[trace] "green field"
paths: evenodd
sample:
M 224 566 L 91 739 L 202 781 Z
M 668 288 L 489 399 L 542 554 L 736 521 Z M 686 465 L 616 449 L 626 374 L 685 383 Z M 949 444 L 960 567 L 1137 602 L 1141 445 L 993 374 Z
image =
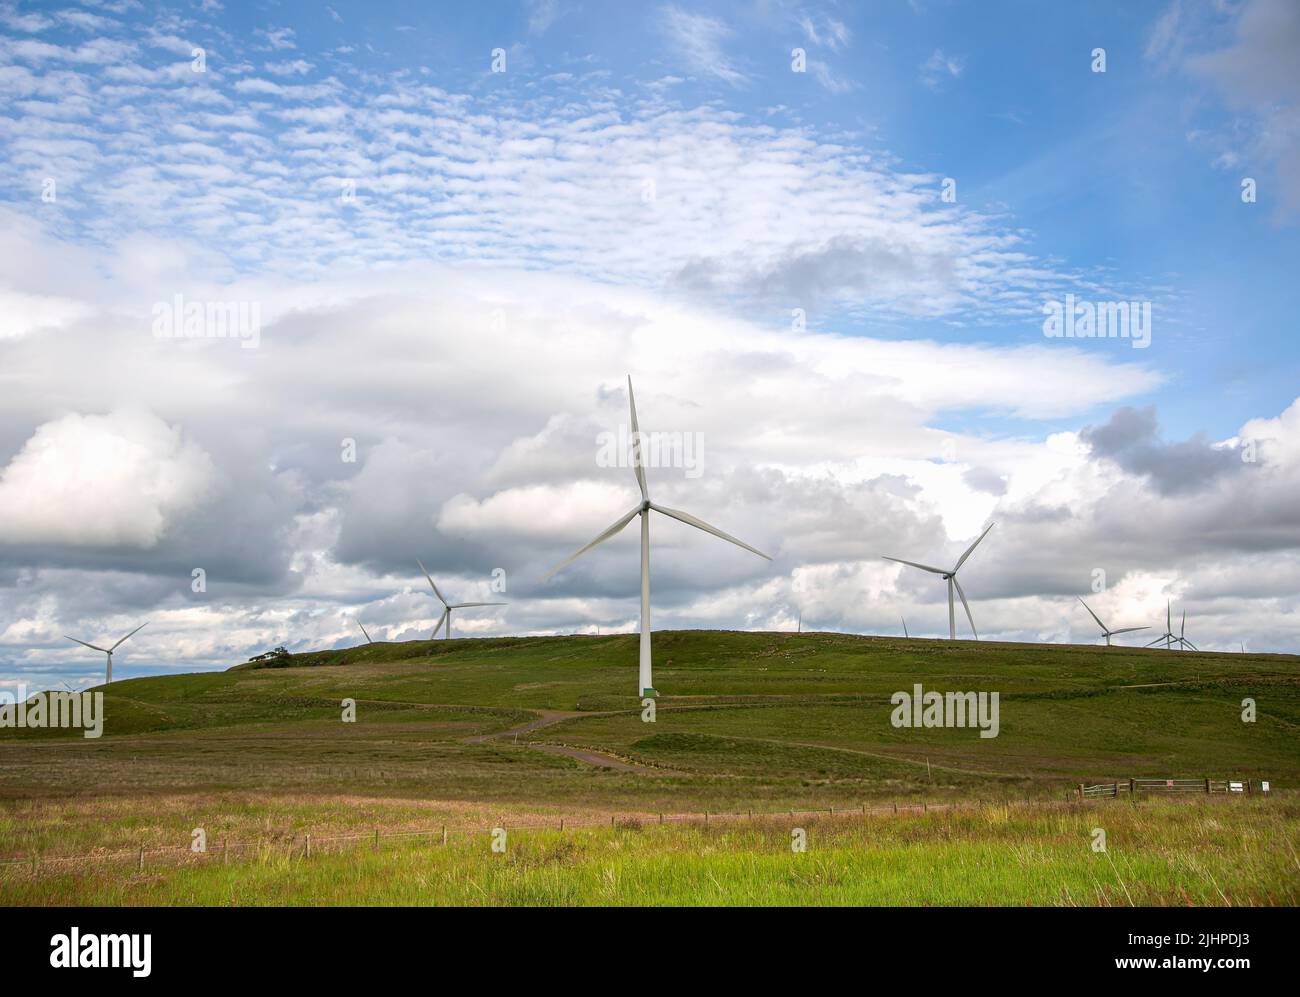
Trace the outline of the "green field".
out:
M 1135 902 L 1295 902 L 1300 869 L 1288 844 L 1300 837 L 1300 820 L 1287 788 L 1300 784 L 1300 658 L 1097 647 L 855 637 L 836 634 L 657 632 L 655 680 L 661 694 L 653 724 L 644 721 L 635 688 L 636 636 L 529 638 L 368 644 L 342 651 L 293 655 L 284 665 L 114 682 L 105 698 L 105 736 L 82 738 L 79 732 L 0 730 L 0 901 L 31 902 L 816 902 L 809 892 L 820 882 L 824 902 L 1113 903 L 1122 878 Z M 791 868 L 786 817 L 747 826 L 657 826 L 656 814 L 876 807 L 886 803 L 982 803 L 966 811 L 828 821 Z M 1271 797 L 1062 805 L 1076 783 L 1150 777 L 1247 778 L 1272 782 Z M 890 695 L 920 682 L 928 690 L 997 692 L 1000 696 L 1000 736 L 984 739 L 974 729 L 895 728 Z M 452 828 L 452 844 L 393 839 L 377 851 L 300 855 L 302 836 Z M 619 816 L 623 830 L 518 831 L 504 857 L 469 833 Z M 228 866 L 161 858 L 185 847 L 195 826 L 239 846 Z M 1132 823 L 1123 845 L 1097 856 L 1078 828 L 1104 818 Z M 107 860 L 92 867 L 56 859 L 146 848 L 161 851 L 144 875 Z M 942 875 L 922 887 L 900 874 L 883 885 L 877 866 L 912 870 L 912 880 L 946 867 L 987 871 L 960 881 Z M 417 856 L 418 883 L 391 882 Z M 342 700 L 356 700 L 356 723 L 341 722 Z M 1254 699 L 1259 715 L 1242 722 L 1242 699 Z M 1097 858 L 1119 877 L 1099 877 Z M 647 885 L 670 867 L 670 882 Z

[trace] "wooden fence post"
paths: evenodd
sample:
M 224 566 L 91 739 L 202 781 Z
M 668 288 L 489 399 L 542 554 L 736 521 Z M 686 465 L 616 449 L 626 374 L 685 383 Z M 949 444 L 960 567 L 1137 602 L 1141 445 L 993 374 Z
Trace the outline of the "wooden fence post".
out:
M 142 872 L 144 869 L 144 861 L 145 851 L 142 845 L 139 850 L 139 855 L 138 870 Z
M 376 851 L 379 849 L 380 841 L 380 832 L 377 826 L 374 830 L 374 844 L 373 846 Z
M 442 842 L 443 846 L 446 846 L 448 842 L 448 832 L 447 827 L 444 823 L 442 826 Z
M 1085 797 L 1084 788 L 1084 784 L 1079 784 L 1078 788 L 1079 792 L 1080 800 L 1083 800 Z
M 562 817 L 561 816 L 559 829 L 562 833 L 564 830 L 564 818 Z
M 1208 795 L 1211 791 L 1211 781 L 1209 777 L 1206 777 L 1205 782 L 1205 791 Z
M 311 854 L 311 840 L 310 835 L 308 832 L 305 836 L 305 846 L 304 857 L 309 858 Z
M 1133 778 L 1129 778 L 1129 785 L 1130 799 L 1135 798 L 1136 786 L 1136 780 Z

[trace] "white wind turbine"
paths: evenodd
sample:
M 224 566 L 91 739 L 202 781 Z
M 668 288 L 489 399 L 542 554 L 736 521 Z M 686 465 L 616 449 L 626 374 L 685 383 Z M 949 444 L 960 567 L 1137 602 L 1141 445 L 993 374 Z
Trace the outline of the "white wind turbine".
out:
M 639 430 L 630 375 L 628 381 L 630 414 L 632 434 L 632 464 L 641 495 L 641 502 L 593 540 L 560 563 L 543 577 L 544 582 L 578 557 L 622 531 L 635 518 L 640 515 L 641 555 L 641 621 L 640 628 L 638 694 L 644 696 L 657 696 L 652 679 L 650 611 L 649 523 L 651 511 L 660 513 L 718 537 L 769 560 L 769 556 L 749 545 L 687 513 L 658 505 L 650 500 L 641 456 L 641 435 Z
M 1110 630 L 1081 598 L 1078 599 L 1084 607 L 1101 628 L 1106 641 L 1106 646 L 1112 646 L 1111 641 L 1112 636 L 1128 632 L 1132 632 L 1149 629 L 1149 626 L 1122 628 L 1114 630 Z
M 954 588 L 960 598 L 969 620 L 975 637 L 978 641 L 978 635 L 966 597 L 956 577 L 958 571 L 995 524 L 991 523 L 961 556 L 951 571 L 884 555 L 880 555 L 885 559 L 911 566 L 942 576 L 947 583 L 947 589 L 950 631 L 950 639 L 956 639 L 955 627 Z
M 1171 612 L 1171 604 L 1167 600 L 1167 609 L 1166 630 L 1164 634 L 1148 644 L 1147 648 L 1163 642 L 1167 650 L 1172 649 L 1172 645 L 1198 650 L 1195 646 L 1185 638 L 1186 610 L 1183 611 L 1181 630 L 1179 635 L 1174 635 L 1172 631 Z
M 456 604 L 449 604 L 442 595 L 431 577 L 421 562 L 417 558 L 417 563 L 420 567 L 438 600 L 444 605 L 444 611 L 434 628 L 430 639 L 434 639 L 445 622 L 446 626 L 446 639 L 451 639 L 451 616 L 452 610 L 476 607 L 507 605 L 502 602 L 471 602 Z
M 103 648 L 65 635 L 66 638 L 89 648 L 105 653 L 107 657 L 106 674 L 105 684 L 109 684 L 113 681 L 112 676 L 112 656 L 117 647 L 147 625 L 148 620 L 119 640 L 109 648 Z

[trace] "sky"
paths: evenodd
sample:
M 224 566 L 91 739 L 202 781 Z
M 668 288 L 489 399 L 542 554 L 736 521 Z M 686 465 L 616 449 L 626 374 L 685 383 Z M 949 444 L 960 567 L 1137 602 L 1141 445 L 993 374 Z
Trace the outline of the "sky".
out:
M 1295 652 L 1300 646 L 1300 241 L 1300 6 L 1290 0 L 1061 4 L 1021 2 L 707 3 L 153 3 L 0 3 L 0 691 L 100 682 L 103 658 L 66 638 L 108 644 L 148 621 L 114 656 L 114 678 L 227 667 L 281 644 L 297 651 L 379 640 L 427 638 L 441 612 L 415 561 L 419 558 L 451 600 L 509 603 L 456 614 L 456 636 L 634 632 L 639 620 L 635 526 L 543 581 L 546 572 L 637 504 L 636 478 L 607 444 L 628 431 L 627 376 L 633 377 L 641 429 L 682 443 L 646 468 L 653 500 L 695 515 L 771 555 L 770 562 L 663 517 L 651 523 L 654 628 L 832 629 L 842 632 L 946 636 L 944 583 L 881 554 L 948 567 L 990 523 L 997 523 L 960 573 L 982 639 L 1086 642 L 1100 635 L 1080 596 L 1111 626 L 1163 626 L 1166 604 L 1200 649 Z M 1135 324 L 1114 336 L 1054 336 L 1053 314 L 1103 314 L 1122 305 Z

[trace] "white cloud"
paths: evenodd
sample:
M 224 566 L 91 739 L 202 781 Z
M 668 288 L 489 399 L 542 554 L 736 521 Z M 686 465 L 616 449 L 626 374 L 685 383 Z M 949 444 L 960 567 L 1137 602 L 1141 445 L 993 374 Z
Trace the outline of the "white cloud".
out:
M 695 14 L 674 5 L 667 5 L 660 10 L 660 25 L 667 38 L 671 50 L 684 67 L 697 74 L 715 77 L 733 86 L 739 86 L 747 81 L 746 75 L 736 68 L 723 49 L 723 43 L 732 35 L 732 31 L 722 20 L 703 14 Z
M 952 79 L 959 78 L 964 70 L 964 58 L 946 55 L 939 49 L 935 49 L 931 55 L 921 66 L 921 82 L 927 87 L 934 90 L 940 89 L 944 83 Z
M 0 474 L 0 543 L 151 547 L 159 541 L 176 518 L 200 503 L 216 472 L 208 455 L 184 438 L 181 429 L 170 427 L 152 415 L 135 412 L 119 412 L 105 416 L 72 414 L 41 425 Z

